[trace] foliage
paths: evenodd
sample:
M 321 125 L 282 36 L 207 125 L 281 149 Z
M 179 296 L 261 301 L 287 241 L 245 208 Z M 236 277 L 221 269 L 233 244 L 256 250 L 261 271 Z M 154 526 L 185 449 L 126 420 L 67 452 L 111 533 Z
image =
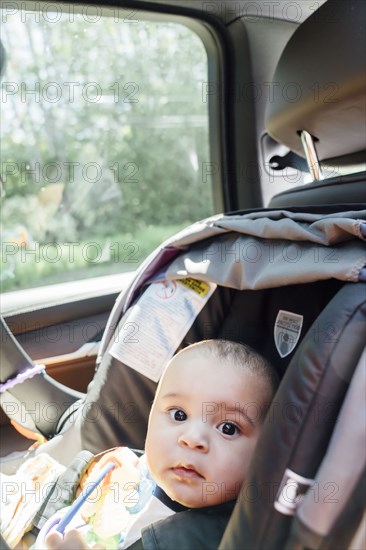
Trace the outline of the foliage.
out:
M 3 133 L 2 140 L 2 177 L 4 184 L 2 216 L 3 243 L 17 243 L 17 234 L 24 229 L 27 235 L 25 246 L 35 243 L 40 247 L 53 243 L 97 241 L 104 246 L 119 234 L 141 239 L 141 250 L 147 251 L 148 227 L 163 228 L 180 227 L 213 213 L 211 182 L 202 177 L 202 168 L 209 159 L 207 103 L 202 100 L 203 83 L 207 81 L 207 62 L 204 48 L 199 38 L 182 25 L 138 20 L 133 22 L 109 17 L 92 20 L 82 14 L 67 14 L 54 22 L 33 12 L 22 18 L 20 14 L 8 15 L 2 34 L 8 60 L 2 84 Z M 43 281 L 40 268 L 30 281 L 17 266 L 15 278 L 10 276 L 5 287 L 33 285 L 36 276 L 40 284 L 51 279 L 49 270 L 68 273 L 72 268 L 75 278 L 81 265 L 48 265 Z
M 143 259 L 167 238 L 183 228 L 182 224 L 169 226 L 148 226 L 137 231 L 135 235 L 128 233 L 113 235 L 106 240 L 96 236 L 86 241 L 55 243 L 50 242 L 40 245 L 36 242 L 30 242 L 22 246 L 8 247 L 3 255 L 1 268 L 2 274 L 6 275 L 1 282 L 2 292 L 24 288 L 29 288 L 44 285 L 81 279 L 134 270 L 139 266 Z

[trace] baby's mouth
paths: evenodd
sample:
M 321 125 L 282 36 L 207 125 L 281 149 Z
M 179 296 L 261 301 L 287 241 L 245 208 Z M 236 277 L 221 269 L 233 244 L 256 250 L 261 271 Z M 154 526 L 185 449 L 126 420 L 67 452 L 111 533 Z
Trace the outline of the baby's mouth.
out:
M 173 470 L 171 471 L 178 477 L 182 479 L 190 480 L 199 479 L 205 479 L 203 475 L 192 465 L 181 465 L 181 464 L 171 469 Z

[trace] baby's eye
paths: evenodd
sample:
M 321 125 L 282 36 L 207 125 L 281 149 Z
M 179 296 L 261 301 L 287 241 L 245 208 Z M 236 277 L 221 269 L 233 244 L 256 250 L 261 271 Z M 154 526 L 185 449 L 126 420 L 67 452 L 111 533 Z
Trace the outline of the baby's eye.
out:
M 240 432 L 239 428 L 234 424 L 230 422 L 224 422 L 218 426 L 218 430 L 222 432 L 224 434 L 229 436 L 233 436 L 239 434 Z
M 187 419 L 187 417 L 186 413 L 182 410 L 175 408 L 174 409 L 170 409 L 169 412 L 170 418 L 178 422 L 183 421 Z

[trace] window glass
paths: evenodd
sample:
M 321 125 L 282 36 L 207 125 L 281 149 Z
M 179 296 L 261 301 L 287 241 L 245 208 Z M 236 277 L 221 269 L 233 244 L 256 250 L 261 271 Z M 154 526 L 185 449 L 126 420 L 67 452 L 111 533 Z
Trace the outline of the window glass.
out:
M 207 78 L 207 56 L 202 42 L 196 34 L 181 24 L 142 20 L 138 12 L 93 9 L 69 6 L 66 12 L 57 11 L 57 4 L 45 4 L 45 10 L 28 12 L 8 7 L 2 13 L 2 40 L 6 53 L 6 62 L 1 84 L 2 137 L 1 164 L 2 192 L 1 232 L 2 238 L 1 278 L 2 292 L 132 270 L 163 240 L 188 224 L 214 213 L 209 165 L 208 122 L 208 104 L 201 95 Z

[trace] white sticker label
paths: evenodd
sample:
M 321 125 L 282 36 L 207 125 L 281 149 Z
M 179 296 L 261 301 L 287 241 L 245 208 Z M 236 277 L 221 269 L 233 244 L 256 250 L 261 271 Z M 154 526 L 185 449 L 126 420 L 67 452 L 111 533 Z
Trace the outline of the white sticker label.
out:
M 299 339 L 303 322 L 303 316 L 288 311 L 280 310 L 278 313 L 275 323 L 274 332 L 274 339 L 277 350 L 281 358 L 283 358 L 290 354 L 294 349 Z
M 145 291 L 136 304 L 129 309 L 121 323 L 117 337 L 110 350 L 110 354 L 118 360 L 156 382 L 160 379 L 163 369 L 178 347 L 199 313 L 215 290 L 217 285 L 192 279 L 185 279 L 180 281 L 164 281 L 151 284 Z M 126 331 L 130 331 L 133 327 L 133 339 L 126 335 Z
M 294 515 L 297 507 L 303 498 L 308 489 L 314 484 L 314 480 L 306 478 L 297 474 L 290 469 L 286 469 L 285 473 L 280 486 L 274 506 L 276 510 L 286 515 Z

